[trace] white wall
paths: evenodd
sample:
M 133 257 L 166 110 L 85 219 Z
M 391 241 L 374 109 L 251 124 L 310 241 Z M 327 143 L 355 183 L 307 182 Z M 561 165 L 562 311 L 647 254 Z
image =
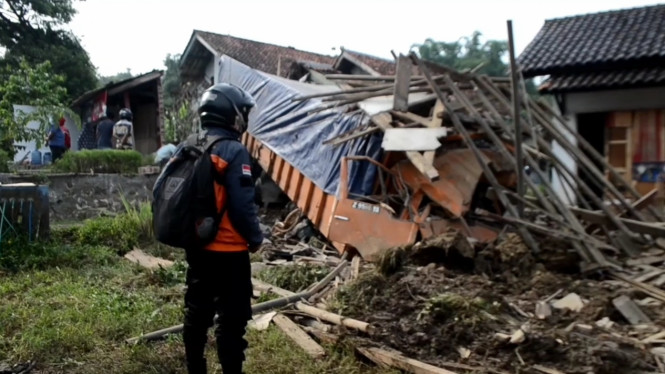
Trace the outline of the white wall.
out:
M 555 192 L 561 199 L 565 203 L 572 205 L 576 204 L 576 200 L 573 189 L 567 184 L 565 179 L 554 170 L 552 172 L 552 186 Z M 565 165 L 577 175 L 577 166 L 571 155 L 556 141 L 552 141 L 553 154 Z M 574 135 L 565 130 L 563 125 L 557 122 L 554 125 L 565 134 L 567 139 L 577 146 L 577 141 Z M 575 115 L 570 115 L 566 117 L 567 123 L 574 131 L 577 131 L 577 123 Z M 574 179 L 572 182 L 575 185 Z
M 67 115 L 65 115 L 66 122 L 65 123 L 70 132 L 70 134 L 72 141 L 72 146 L 71 150 L 78 150 L 78 146 L 77 141 L 80 135 L 81 130 L 79 129 L 74 120 Z M 14 162 L 18 162 L 24 159 L 27 155 L 29 160 L 29 153 L 36 149 L 36 145 L 35 141 L 31 141 L 27 142 L 15 142 L 14 146 L 25 146 L 24 150 L 18 150 L 14 158 Z M 28 114 L 36 111 L 36 108 L 32 106 L 20 105 L 13 105 L 15 113 L 15 117 L 20 112 Z M 39 129 L 39 122 L 33 121 L 26 126 L 31 129 Z M 42 147 L 39 149 L 42 153 L 51 151 L 42 141 Z M 47 135 L 44 132 L 44 137 Z

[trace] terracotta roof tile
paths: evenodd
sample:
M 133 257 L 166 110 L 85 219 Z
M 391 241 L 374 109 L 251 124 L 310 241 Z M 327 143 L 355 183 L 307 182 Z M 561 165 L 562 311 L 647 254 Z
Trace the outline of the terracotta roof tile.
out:
M 283 76 L 288 73 L 289 66 L 294 62 L 303 60 L 321 64 L 330 65 L 335 61 L 334 57 L 303 51 L 294 48 L 275 45 L 236 37 L 228 35 L 223 35 L 197 30 L 195 32 L 213 48 L 218 52 L 229 56 L 255 69 L 268 73 L 277 75 L 279 65 L 281 67 L 280 75 Z

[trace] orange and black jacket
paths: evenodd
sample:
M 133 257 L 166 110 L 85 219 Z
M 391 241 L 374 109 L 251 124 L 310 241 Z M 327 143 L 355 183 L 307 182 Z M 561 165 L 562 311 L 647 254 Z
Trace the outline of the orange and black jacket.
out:
M 206 247 L 207 250 L 223 252 L 236 252 L 259 246 L 264 239 L 260 229 L 256 206 L 254 201 L 255 187 L 251 172 L 251 161 L 249 153 L 242 143 L 236 140 L 225 139 L 218 142 L 211 151 L 211 158 L 216 171 L 222 175 L 222 184 L 215 182 L 215 191 L 218 211 L 225 207 L 225 212 L 220 223 L 216 239 Z M 235 139 L 239 137 L 237 133 L 221 128 L 208 128 L 208 135 Z

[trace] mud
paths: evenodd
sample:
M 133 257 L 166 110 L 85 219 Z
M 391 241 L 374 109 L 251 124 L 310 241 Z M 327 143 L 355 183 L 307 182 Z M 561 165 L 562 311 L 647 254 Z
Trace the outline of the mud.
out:
M 377 330 L 370 340 L 403 352 L 408 356 L 437 365 L 453 362 L 493 369 L 505 373 L 538 373 L 531 367 L 540 365 L 570 374 L 590 374 L 657 372 L 653 356 L 631 336 L 635 330 L 613 309 L 612 298 L 629 291 L 616 282 L 550 271 L 535 259 L 517 236 L 508 235 L 497 245 L 479 249 L 471 265 L 467 262 L 460 268 L 445 259 L 425 265 L 421 250 L 403 251 L 400 259 L 407 262 L 400 267 L 389 267 L 396 272 L 384 276 L 375 271 L 364 274 L 359 281 L 349 286 L 339 295 L 343 314 L 373 323 Z M 552 297 L 558 290 L 560 298 L 574 291 L 586 302 L 580 312 L 552 309 L 552 315 L 543 321 L 534 316 L 536 302 Z M 512 344 L 495 338 L 496 333 L 511 335 L 523 326 L 527 330 L 525 342 Z M 643 311 L 658 324 L 665 322 L 662 306 L 642 306 Z M 597 327 L 596 321 L 609 317 L 615 324 L 609 329 Z M 466 360 L 459 353 L 460 347 L 472 351 Z

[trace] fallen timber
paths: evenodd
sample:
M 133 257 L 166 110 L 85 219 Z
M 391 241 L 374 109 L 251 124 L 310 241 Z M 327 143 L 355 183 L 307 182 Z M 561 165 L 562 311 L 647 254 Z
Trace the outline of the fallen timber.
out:
M 397 75 L 380 77 L 328 75 L 334 82 L 363 81 L 364 86 L 290 97 L 292 103 L 319 102 L 309 113 L 332 111 L 357 114 L 367 117 L 361 126 L 338 136 L 322 139 L 322 147 L 340 147 L 375 136 L 383 136 L 385 153 L 379 158 L 346 154 L 330 161 L 339 162 L 338 189 L 335 194 L 328 191 L 291 160 L 286 158 L 250 130 L 241 139 L 258 163 L 311 222 L 341 252 L 355 250 L 366 260 L 373 261 L 389 248 L 408 245 L 441 233 L 451 226 L 469 226 L 465 231 L 480 242 L 493 241 L 499 230 L 476 229 L 473 218 L 478 207 L 477 196 L 491 191 L 493 210 L 481 218 L 486 221 L 494 215 L 496 224 L 511 222 L 532 251 L 539 252 L 537 237 L 553 235 L 558 239 L 564 238 L 578 253 L 583 262 L 600 268 L 613 267 L 605 258 L 609 247 L 631 252 L 610 233 L 619 232 L 636 246 L 643 245 L 665 235 L 665 231 L 655 221 L 664 216 L 649 204 L 632 204 L 641 198 L 629 185 L 604 176 L 617 174 L 603 157 L 588 150 L 584 139 L 572 131 L 556 112 L 541 102 L 536 102 L 504 79 L 494 79 L 470 73 L 453 72 L 446 69 L 430 71 L 432 67 L 412 55 L 398 57 L 407 60 L 421 72 L 413 75 L 409 69 L 398 69 Z M 353 164 L 370 163 L 377 170 L 372 193 L 359 195 L 351 193 L 351 185 L 358 176 L 351 171 Z M 402 128 L 412 144 L 422 144 L 421 150 L 405 149 L 400 151 L 399 145 L 385 143 L 392 140 L 384 135 Z M 433 129 L 446 129 L 436 137 L 440 146 L 433 150 L 429 147 L 432 141 L 407 129 Z M 523 209 L 532 215 L 545 215 L 551 218 L 548 225 L 534 222 L 517 226 Z M 554 151 L 554 142 L 570 153 L 579 166 L 574 172 Z M 547 163 L 563 182 L 563 194 L 551 184 L 542 163 Z M 378 111 L 366 110 L 375 100 L 393 103 Z M 523 208 L 520 184 L 535 200 Z M 522 164 L 540 179 L 538 184 L 521 169 Z M 604 236 L 592 235 L 588 227 L 600 228 Z M 519 113 L 521 132 L 512 125 L 516 119 L 514 113 Z M 512 97 L 522 96 L 514 108 Z M 569 141 L 571 137 L 576 139 L 581 148 Z M 601 189 L 605 195 L 600 197 L 595 191 Z M 414 94 L 426 101 L 416 102 Z

